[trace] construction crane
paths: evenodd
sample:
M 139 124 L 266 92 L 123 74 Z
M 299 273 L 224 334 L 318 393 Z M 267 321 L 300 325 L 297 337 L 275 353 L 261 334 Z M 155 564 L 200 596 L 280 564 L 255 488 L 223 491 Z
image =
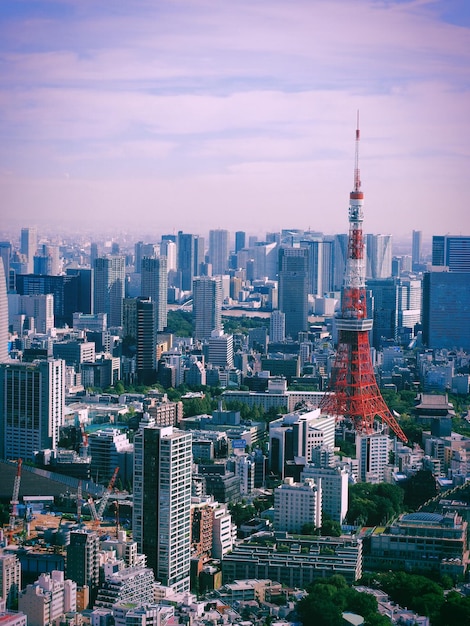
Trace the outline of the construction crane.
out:
M 90 495 L 87 502 L 94 524 L 99 523 L 99 520 L 94 502 Z
M 101 521 L 108 501 L 112 492 L 116 479 L 120 467 L 116 467 L 112 477 L 105 492 L 102 497 L 97 512 L 97 520 Z
M 16 518 L 18 517 L 19 492 L 21 480 L 22 459 L 18 459 L 17 464 L 17 469 L 15 477 L 14 482 L 12 497 L 10 503 L 11 507 L 10 512 L 9 525 L 10 531 L 14 531 Z

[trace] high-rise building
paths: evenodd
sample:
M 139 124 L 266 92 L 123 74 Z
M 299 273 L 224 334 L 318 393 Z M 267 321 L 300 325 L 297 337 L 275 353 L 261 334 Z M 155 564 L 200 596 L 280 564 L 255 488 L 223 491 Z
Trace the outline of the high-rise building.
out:
M 48 275 L 58 275 L 60 271 L 60 263 L 59 250 L 58 246 L 43 244 L 38 247 L 36 254 L 34 256 L 34 263 L 33 270 L 35 274 Z
M 146 554 L 148 566 L 152 568 L 158 581 L 177 592 L 189 590 L 191 542 L 190 532 L 191 520 L 191 487 L 192 435 L 171 427 L 157 427 L 150 421 L 143 422 L 134 440 L 134 487 L 133 534 L 140 552 Z
M 398 316 L 398 334 L 406 341 L 406 335 L 410 338 L 415 335 L 415 326 L 421 322 L 422 296 L 422 280 L 414 278 L 401 278 L 398 284 L 399 289 Z
M 219 332 L 223 331 L 221 314 L 222 308 L 222 285 L 220 277 L 199 277 L 194 280 L 193 287 L 193 335 L 196 340 L 208 340 L 214 331 Z
M 338 334 L 337 353 L 331 375 L 329 386 L 331 393 L 325 395 L 320 405 L 322 411 L 337 416 L 342 415 L 352 423 L 357 432 L 368 435 L 373 432 L 375 420 L 379 417 L 388 424 L 399 438 L 406 441 L 405 435 L 387 406 L 381 394 L 376 381 L 370 352 L 369 333 L 373 326 L 373 320 L 368 317 L 365 276 L 366 272 L 366 264 L 362 226 L 364 193 L 361 188 L 359 165 L 359 141 L 360 131 L 357 125 L 354 178 L 354 190 L 350 193 L 348 251 L 341 301 L 341 313 L 336 319 Z
M 234 363 L 233 354 L 233 336 L 234 335 L 214 332 L 208 341 L 208 362 L 217 367 L 233 367 Z
M 9 350 L 8 351 L 9 328 L 9 318 L 8 303 L 7 286 L 4 268 L 3 259 L 0 257 L 0 363 L 8 360 Z
M 333 291 L 338 291 L 342 288 L 344 280 L 346 265 L 348 254 L 348 234 L 338 234 L 334 236 L 334 241 L 333 245 L 334 249 L 333 286 Z
M 235 253 L 237 253 L 241 250 L 245 248 L 246 244 L 246 233 L 243 231 L 237 231 L 235 234 Z
M 165 256 L 153 258 L 143 257 L 141 264 L 141 296 L 145 298 L 150 298 L 155 304 L 155 332 L 161 332 L 167 327 L 167 307 L 168 291 L 167 268 L 167 260 Z
M 166 239 L 162 239 L 160 246 L 160 255 L 166 257 L 167 261 L 167 268 L 168 272 L 177 270 L 177 246 L 174 240 Z
M 201 273 L 201 265 L 204 261 L 204 238 L 196 235 L 183 233 L 178 231 L 177 248 L 178 261 L 177 268 L 181 276 L 180 285 L 182 291 L 191 291 L 193 284 L 193 279 Z
M 379 432 L 375 432 L 371 434 L 357 434 L 356 439 L 356 457 L 358 460 L 358 482 L 377 483 L 384 481 L 384 470 L 389 461 L 389 453 L 391 449 L 390 445 L 391 441 L 388 435 Z
M 348 497 L 349 475 L 346 469 L 338 467 L 323 467 L 312 464 L 307 464 L 302 472 L 301 479 L 312 478 L 317 485 L 321 485 L 322 503 L 322 512 L 326 513 L 331 519 L 341 524 L 344 522 L 348 509 Z
M 136 303 L 136 370 L 138 379 L 140 384 L 147 385 L 155 383 L 157 378 L 156 361 L 156 348 L 157 340 L 156 327 L 157 303 L 150 298 L 137 298 Z
M 29 363 L 11 361 L 0 365 L 0 458 L 33 460 L 36 452 L 45 449 L 56 449 L 59 439 L 59 432 L 64 420 L 65 400 L 65 362 L 61 360 L 50 359 Z
M 301 247 L 308 249 L 308 293 L 315 295 L 322 295 L 323 293 L 322 279 L 323 265 L 323 237 L 319 235 L 315 237 L 309 236 L 309 240 L 301 241 Z
M 269 340 L 272 343 L 285 341 L 285 315 L 282 311 L 276 310 L 271 313 L 270 319 L 270 323 Z
M 389 278 L 392 274 L 392 236 L 379 234 L 377 235 L 368 234 L 366 237 L 366 249 L 367 255 L 366 276 L 374 279 Z
M 285 322 L 286 336 L 296 340 L 299 332 L 308 331 L 308 250 L 304 248 L 297 248 L 281 247 L 279 251 L 280 255 L 279 268 L 279 308 L 285 315 Z
M 447 266 L 451 272 L 470 272 L 470 236 L 454 236 L 447 235 L 443 236 L 433 236 L 432 241 L 432 266 Z
M 11 294 L 8 296 L 9 306 L 9 320 L 15 331 L 21 334 L 23 331 L 22 324 L 18 319 L 31 320 L 28 324 L 29 329 L 38 333 L 46 334 L 54 328 L 54 299 L 52 294 L 23 295 Z
M 449 349 L 460 348 L 470 352 L 470 272 L 433 271 L 424 274 L 423 281 L 423 307 L 422 312 L 423 334 L 423 343 L 430 348 L 445 348 Z
M 123 300 L 125 296 L 125 258 L 121 256 L 110 256 L 106 257 L 100 257 L 95 260 L 94 273 L 94 312 L 99 313 L 107 313 L 108 323 L 109 327 L 117 327 L 122 326 L 123 320 Z
M 415 272 L 419 267 L 421 263 L 422 259 L 422 231 L 412 230 L 412 268 Z
M 8 281 L 10 269 L 10 262 L 12 254 L 12 246 L 10 241 L 0 241 L 0 256 L 3 262 L 4 273 L 7 284 L 8 289 Z
M 100 550 L 99 537 L 97 533 L 85 530 L 77 530 L 70 533 L 70 542 L 67 548 L 66 572 L 67 578 L 73 580 L 79 588 L 88 587 L 90 599 L 90 604 L 92 605 L 96 596 L 99 585 L 100 562 L 99 551 Z
M 209 230 L 209 242 L 208 257 L 209 261 L 212 265 L 212 274 L 215 276 L 224 274 L 227 272 L 229 251 L 229 234 L 227 230 L 221 229 Z
M 73 314 L 76 312 L 91 313 L 90 304 L 90 291 L 89 286 L 90 270 L 75 270 L 76 273 L 58 276 L 50 276 L 31 274 L 16 275 L 16 292 L 22 295 L 49 294 L 53 294 L 54 298 L 54 317 L 56 327 L 73 326 Z
M 322 497 L 321 480 L 318 484 L 311 478 L 305 478 L 302 483 L 295 483 L 292 477 L 284 478 L 284 482 L 274 490 L 274 527 L 277 532 L 285 532 L 298 534 L 302 532 L 303 526 L 308 524 L 312 525 L 316 528 L 320 528 L 322 524 Z
M 88 439 L 89 451 L 92 458 L 91 463 L 91 474 L 93 479 L 97 482 L 109 482 L 111 479 L 117 467 L 119 467 L 118 477 L 122 484 L 126 484 L 127 480 L 130 478 L 132 461 L 133 448 L 132 444 L 129 440 L 127 433 L 123 432 L 116 428 L 107 427 L 89 434 Z
M 365 286 L 372 291 L 372 309 L 369 313 L 373 320 L 372 337 L 372 344 L 376 349 L 380 349 L 387 342 L 397 340 L 398 317 L 398 280 L 395 278 L 386 278 L 382 279 L 368 279 Z
M 30 228 L 22 228 L 21 232 L 20 243 L 20 252 L 24 255 L 27 260 L 27 273 L 33 273 L 33 268 L 34 256 L 37 250 L 37 232 L 36 228 Z

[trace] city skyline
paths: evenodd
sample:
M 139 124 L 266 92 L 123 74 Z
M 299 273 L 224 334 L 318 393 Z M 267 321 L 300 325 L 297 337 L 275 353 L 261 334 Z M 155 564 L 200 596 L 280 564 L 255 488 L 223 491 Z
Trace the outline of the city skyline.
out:
M 3 58 L 0 188 L 4 202 L 4 229 L 27 225 L 102 228 L 197 232 L 218 228 L 264 232 L 289 227 L 335 232 L 346 231 L 345 209 L 353 181 L 353 141 L 357 109 L 362 133 L 360 161 L 365 197 L 365 231 L 401 236 L 419 228 L 427 239 L 433 234 L 460 234 L 465 226 L 464 199 L 469 161 L 469 97 L 470 13 L 463 3 L 447 1 L 321 1 L 212 3 L 204 0 L 123 3 L 119 0 L 111 7 L 70 0 L 10 3 L 2 8 L 0 48 Z

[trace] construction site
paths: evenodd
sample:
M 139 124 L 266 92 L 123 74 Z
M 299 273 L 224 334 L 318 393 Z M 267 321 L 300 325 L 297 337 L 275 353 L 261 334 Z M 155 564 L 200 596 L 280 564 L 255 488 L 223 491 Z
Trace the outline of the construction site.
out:
M 62 476 L 55 476 L 47 472 L 40 472 L 24 465 L 20 459 L 15 463 L 1 462 L 2 480 L 0 486 L 0 499 L 9 510 L 8 523 L 4 524 L 1 533 L 1 544 L 5 547 L 59 554 L 64 552 L 72 530 L 85 528 L 96 531 L 100 535 L 116 536 L 119 529 L 129 529 L 132 507 L 129 494 L 115 491 L 115 483 L 119 468 L 116 468 L 111 479 L 106 487 L 78 480 L 74 481 Z

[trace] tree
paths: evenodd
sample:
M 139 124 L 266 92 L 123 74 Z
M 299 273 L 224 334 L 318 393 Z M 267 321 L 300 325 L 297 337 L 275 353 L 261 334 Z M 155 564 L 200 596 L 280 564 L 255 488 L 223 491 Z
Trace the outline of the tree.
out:
M 439 610 L 444 600 L 444 595 L 442 587 L 440 585 L 426 577 L 421 575 L 410 574 L 405 572 L 387 572 L 377 575 L 379 585 L 390 597 L 394 601 L 400 605 L 408 607 L 421 614 L 429 616 Z
M 376 525 L 385 523 L 403 511 L 403 491 L 399 486 L 382 483 L 375 484 L 365 483 L 358 483 L 349 487 L 349 506 L 347 516 L 347 520 L 349 524 L 361 523 L 368 525 Z
M 464 597 L 452 590 L 447 596 L 445 600 L 435 614 L 433 620 L 433 625 L 438 626 L 454 626 L 458 624 L 470 624 L 470 597 Z
M 322 526 L 320 530 L 321 536 L 327 536 L 340 537 L 342 533 L 340 523 L 331 519 L 324 519 L 322 522 Z
M 423 504 L 437 495 L 438 491 L 435 478 L 430 470 L 419 470 L 416 474 L 410 477 L 404 484 L 404 503 L 410 508 L 414 510 L 418 509 Z

